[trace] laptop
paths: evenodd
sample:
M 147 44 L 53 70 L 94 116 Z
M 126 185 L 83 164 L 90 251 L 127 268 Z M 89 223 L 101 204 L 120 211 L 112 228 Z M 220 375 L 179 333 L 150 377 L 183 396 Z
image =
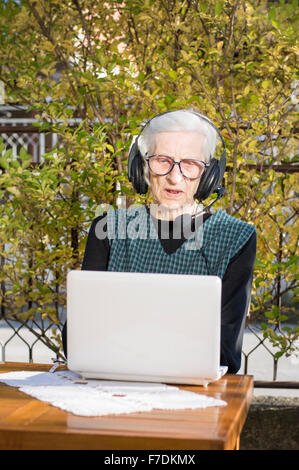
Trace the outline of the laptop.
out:
M 67 283 L 67 353 L 69 370 L 79 373 L 85 379 L 96 379 L 147 382 L 205 385 L 219 379 L 228 369 L 220 366 L 221 291 L 222 283 L 219 277 L 211 276 L 93 271 L 76 271 L 68 272 Z

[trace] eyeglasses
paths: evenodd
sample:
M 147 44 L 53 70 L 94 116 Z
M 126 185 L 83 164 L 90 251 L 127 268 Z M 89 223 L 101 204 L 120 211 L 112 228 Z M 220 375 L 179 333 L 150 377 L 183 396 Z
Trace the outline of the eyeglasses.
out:
M 205 162 L 194 159 L 183 159 L 177 163 L 173 158 L 167 156 L 153 155 L 146 158 L 147 163 L 151 172 L 158 176 L 164 176 L 170 173 L 173 169 L 175 165 L 178 165 L 182 175 L 187 178 L 192 180 L 200 178 L 209 164 Z

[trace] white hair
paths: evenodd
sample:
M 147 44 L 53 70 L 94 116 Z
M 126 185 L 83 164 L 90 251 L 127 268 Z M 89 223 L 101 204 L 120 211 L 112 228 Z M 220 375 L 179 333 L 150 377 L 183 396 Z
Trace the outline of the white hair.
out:
M 156 143 L 155 139 L 157 134 L 161 132 L 171 131 L 175 132 L 186 131 L 191 131 L 200 133 L 204 138 L 204 157 L 207 163 L 209 162 L 215 152 L 218 134 L 213 125 L 209 124 L 208 118 L 191 109 L 172 111 L 157 116 L 151 119 L 145 126 L 138 138 L 138 148 L 144 160 L 144 176 L 147 183 L 150 184 L 148 167 L 145 158 L 153 153 Z

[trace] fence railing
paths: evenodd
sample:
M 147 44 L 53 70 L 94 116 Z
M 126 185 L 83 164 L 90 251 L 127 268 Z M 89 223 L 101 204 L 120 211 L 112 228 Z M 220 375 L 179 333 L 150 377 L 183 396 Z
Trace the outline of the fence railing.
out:
M 12 149 L 13 156 L 17 156 L 23 146 L 32 158 L 32 163 L 38 163 L 42 161 L 42 158 L 45 153 L 52 150 L 58 143 L 58 135 L 54 132 L 49 132 L 49 130 L 41 130 L 33 125 L 37 123 L 36 118 L 10 116 L 16 112 L 16 108 L 12 106 L 0 106 L 0 134 L 6 149 Z M 70 127 L 80 122 L 80 119 L 73 118 L 69 120 Z M 26 115 L 26 109 L 23 107 L 18 107 L 19 113 Z
M 46 336 L 51 334 L 52 325 L 43 325 L 39 322 L 30 320 L 21 322 L 9 319 L 4 317 L 0 322 L 0 361 L 5 362 L 13 357 L 15 361 L 31 362 L 29 363 L 40 362 L 40 358 L 47 356 L 57 360 L 62 358 L 60 353 L 53 351 L 49 346 Z M 43 346 L 48 349 L 48 354 L 44 355 L 40 354 L 40 347 Z M 8 354 L 8 349 L 13 350 L 14 354 Z M 16 340 L 19 340 L 19 345 L 16 344 Z
M 49 363 L 52 361 L 64 359 L 62 352 L 54 351 L 49 345 L 49 341 L 53 325 L 40 319 L 32 320 L 26 320 L 21 322 L 4 317 L 0 321 L 0 361 L 31 362 L 44 362 Z M 276 358 L 273 351 L 269 346 L 265 344 L 265 340 L 256 332 L 254 327 L 249 325 L 246 329 L 246 333 L 244 337 L 244 345 L 247 350 L 243 349 L 242 353 L 243 357 L 243 363 L 239 373 L 254 375 L 254 367 L 249 367 L 248 358 L 252 358 L 252 364 L 254 364 L 254 354 L 258 349 L 262 349 L 259 353 L 259 361 L 264 363 L 267 356 L 272 358 L 273 369 L 272 370 L 272 380 L 258 379 L 253 380 L 255 387 L 270 388 L 295 389 L 299 389 L 299 381 L 289 380 L 277 380 L 280 358 Z M 252 335 L 257 339 L 256 344 L 252 348 L 246 340 L 248 335 Z M 61 321 L 63 322 L 65 318 L 65 312 L 63 312 Z
M 18 155 L 21 148 L 24 147 L 30 156 L 32 154 L 32 160 L 35 164 L 42 160 L 42 155 L 54 147 L 58 141 L 58 137 L 56 133 L 46 134 L 42 132 L 39 132 L 37 128 L 32 127 L 32 124 L 37 120 L 29 118 L 15 118 L 10 120 L 9 118 L 0 118 L 0 127 L 1 137 L 4 142 L 5 148 L 11 148 L 14 156 Z

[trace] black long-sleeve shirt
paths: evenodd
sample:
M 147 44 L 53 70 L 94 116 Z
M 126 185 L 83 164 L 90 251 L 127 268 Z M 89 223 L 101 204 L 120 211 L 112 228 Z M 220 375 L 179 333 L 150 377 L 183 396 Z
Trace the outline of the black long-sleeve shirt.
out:
M 256 250 L 256 233 L 253 234 L 239 252 L 231 259 L 224 276 L 222 280 L 222 299 L 221 322 L 221 354 L 220 361 L 221 365 L 227 366 L 229 374 L 238 372 L 241 362 L 241 355 L 242 345 L 246 316 L 250 302 L 253 272 Z M 89 270 L 104 271 L 108 269 L 108 265 L 110 252 L 110 243 L 108 237 L 103 239 L 97 238 L 95 231 L 96 224 L 107 215 L 105 214 L 94 219 L 90 228 L 87 240 L 84 258 L 82 266 L 82 270 Z M 174 252 L 186 240 L 183 236 L 178 239 L 172 237 L 175 222 L 166 222 L 169 226 L 169 237 L 165 238 L 161 237 L 161 231 L 165 222 L 154 219 L 160 241 L 165 251 L 170 254 Z M 62 333 L 63 345 L 65 356 L 67 352 L 66 335 L 66 323 Z M 210 215 L 206 213 L 203 218 L 203 224 Z M 194 226 L 190 228 L 194 230 Z

